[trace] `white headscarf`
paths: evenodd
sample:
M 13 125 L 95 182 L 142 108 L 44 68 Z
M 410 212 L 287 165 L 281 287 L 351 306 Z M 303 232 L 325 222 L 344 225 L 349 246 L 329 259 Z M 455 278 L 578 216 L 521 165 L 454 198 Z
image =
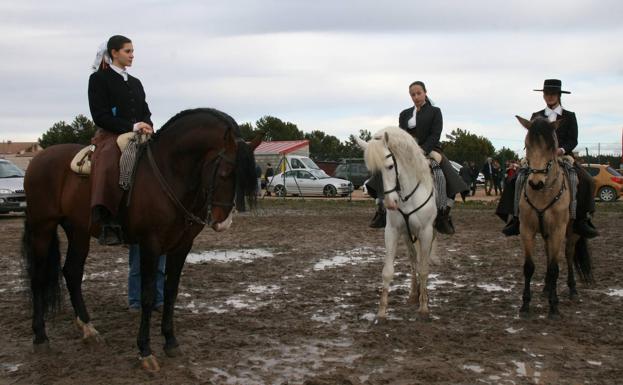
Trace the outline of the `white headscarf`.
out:
M 100 65 L 104 60 L 108 65 L 112 64 L 112 60 L 108 54 L 107 49 L 107 41 L 105 41 L 98 47 L 98 51 L 97 51 L 95 59 L 91 67 L 92 71 L 95 72 L 99 69 Z

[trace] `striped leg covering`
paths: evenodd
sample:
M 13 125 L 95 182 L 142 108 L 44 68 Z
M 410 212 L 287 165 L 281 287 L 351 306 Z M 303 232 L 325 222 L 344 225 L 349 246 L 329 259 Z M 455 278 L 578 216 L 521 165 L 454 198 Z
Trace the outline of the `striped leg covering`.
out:
M 433 177 L 434 186 L 436 191 L 436 205 L 438 209 L 444 209 L 448 204 L 448 200 L 446 190 L 446 181 L 440 166 L 434 159 L 430 159 L 430 166 L 432 171 Z
M 120 171 L 119 186 L 126 191 L 130 189 L 132 184 L 134 168 L 139 150 L 142 142 L 141 135 L 137 134 L 130 139 L 121 156 L 120 161 Z

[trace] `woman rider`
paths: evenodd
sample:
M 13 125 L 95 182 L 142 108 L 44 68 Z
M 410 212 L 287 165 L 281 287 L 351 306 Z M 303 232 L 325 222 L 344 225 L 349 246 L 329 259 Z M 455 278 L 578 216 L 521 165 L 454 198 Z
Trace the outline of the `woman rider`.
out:
M 97 71 L 89 77 L 88 93 L 89 105 L 93 121 L 98 128 L 92 142 L 96 147 L 92 159 L 91 188 L 91 218 L 92 224 L 101 224 L 100 243 L 110 245 L 123 243 L 123 239 L 120 227 L 116 219 L 123 191 L 119 185 L 119 161 L 121 154 L 116 141 L 117 137 L 121 134 L 133 131 L 144 133 L 152 133 L 151 113 L 145 99 L 145 92 L 140 81 L 127 73 L 126 68 L 131 66 L 134 56 L 134 50 L 131 40 L 121 35 L 115 35 L 110 38 L 105 46 L 109 61 L 104 55 Z
M 438 212 L 435 227 L 439 233 L 454 234 L 454 229 L 450 215 L 450 210 L 453 205 L 456 194 L 469 189 L 447 159 L 441 152 L 439 141 L 443 126 L 443 120 L 441 110 L 431 104 L 430 100 L 427 96 L 427 92 L 424 82 L 416 81 L 409 85 L 409 93 L 414 105 L 402 111 L 399 116 L 399 126 L 411 134 L 427 156 L 433 159 L 438 158 L 432 162 L 437 192 L 437 204 Z M 377 192 L 377 203 L 379 207 L 370 227 L 385 227 L 385 211 L 382 205 L 383 192 L 382 179 L 378 176 L 373 176 L 368 188 Z

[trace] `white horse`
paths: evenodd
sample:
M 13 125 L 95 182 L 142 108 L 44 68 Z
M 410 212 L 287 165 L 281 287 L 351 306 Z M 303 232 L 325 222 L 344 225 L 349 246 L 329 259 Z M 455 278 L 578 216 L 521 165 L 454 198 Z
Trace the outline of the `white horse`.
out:
M 381 172 L 384 186 L 385 205 L 387 209 L 387 218 L 385 230 L 385 239 L 386 253 L 382 275 L 383 287 L 377 318 L 381 320 L 386 318 L 389 288 L 394 272 L 394 261 L 399 239 L 404 237 L 409 253 L 412 270 L 411 289 L 408 303 L 414 304 L 419 303 L 418 318 L 428 320 L 429 318 L 427 283 L 429 271 L 429 263 L 433 256 L 433 245 L 435 240 L 434 223 L 437 213 L 434 187 L 428 160 L 414 138 L 408 132 L 396 127 L 389 127 L 375 133 L 369 142 L 358 139 L 358 143 L 364 150 L 365 162 L 371 172 Z

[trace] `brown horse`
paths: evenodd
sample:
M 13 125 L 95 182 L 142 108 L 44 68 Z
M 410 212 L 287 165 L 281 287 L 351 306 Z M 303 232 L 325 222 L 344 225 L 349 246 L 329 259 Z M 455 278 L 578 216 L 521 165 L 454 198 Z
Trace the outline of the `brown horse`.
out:
M 561 316 L 558 309 L 557 282 L 559 271 L 559 263 L 564 255 L 567 261 L 569 294 L 572 299 L 578 297 L 574 275 L 574 264 L 583 282 L 592 283 L 591 260 L 585 239 L 572 232 L 572 220 L 570 216 L 571 188 L 570 181 L 561 161 L 557 155 L 558 146 L 556 134 L 557 121 L 553 123 L 541 118 L 530 121 L 517 116 L 518 120 L 528 131 L 525 142 L 527 164 L 527 182 L 517 190 L 520 194 L 519 211 L 521 241 L 525 257 L 524 268 L 524 281 L 523 303 L 520 310 L 521 317 L 529 317 L 530 313 L 529 303 L 531 299 L 530 282 L 535 268 L 533 260 L 536 234 L 540 233 L 544 240 L 547 263 L 544 292 L 549 301 L 549 319 L 557 319 Z
M 167 355 L 175 355 L 179 350 L 173 327 L 173 314 L 180 276 L 187 255 L 197 235 L 207 224 L 217 231 L 226 230 L 231 223 L 236 190 L 243 194 L 253 203 L 256 185 L 253 145 L 249 146 L 240 138 L 237 124 L 231 117 L 214 109 L 196 109 L 181 112 L 169 120 L 147 143 L 137 162 L 133 187 L 125 194 L 119 216 L 127 242 L 140 244 L 141 291 L 142 311 L 137 343 L 145 369 L 158 370 L 159 366 L 151 351 L 149 335 L 151 312 L 154 305 L 158 256 L 166 254 L 166 274 L 162 329 L 165 340 L 164 349 Z M 72 144 L 50 146 L 34 158 L 28 168 L 24 182 L 27 200 L 27 209 L 23 240 L 23 253 L 30 281 L 33 310 L 32 326 L 34 334 L 33 342 L 35 350 L 46 350 L 49 344 L 45 329 L 44 315 L 57 309 L 60 302 L 60 278 L 61 262 L 57 229 L 59 225 L 64 229 L 68 242 L 66 258 L 62 270 L 76 317 L 76 322 L 86 340 L 99 340 L 99 335 L 92 325 L 81 291 L 84 266 L 89 250 L 90 237 L 99 235 L 100 227 L 90 226 L 90 178 L 81 177 L 70 170 L 70 161 L 83 146 Z

